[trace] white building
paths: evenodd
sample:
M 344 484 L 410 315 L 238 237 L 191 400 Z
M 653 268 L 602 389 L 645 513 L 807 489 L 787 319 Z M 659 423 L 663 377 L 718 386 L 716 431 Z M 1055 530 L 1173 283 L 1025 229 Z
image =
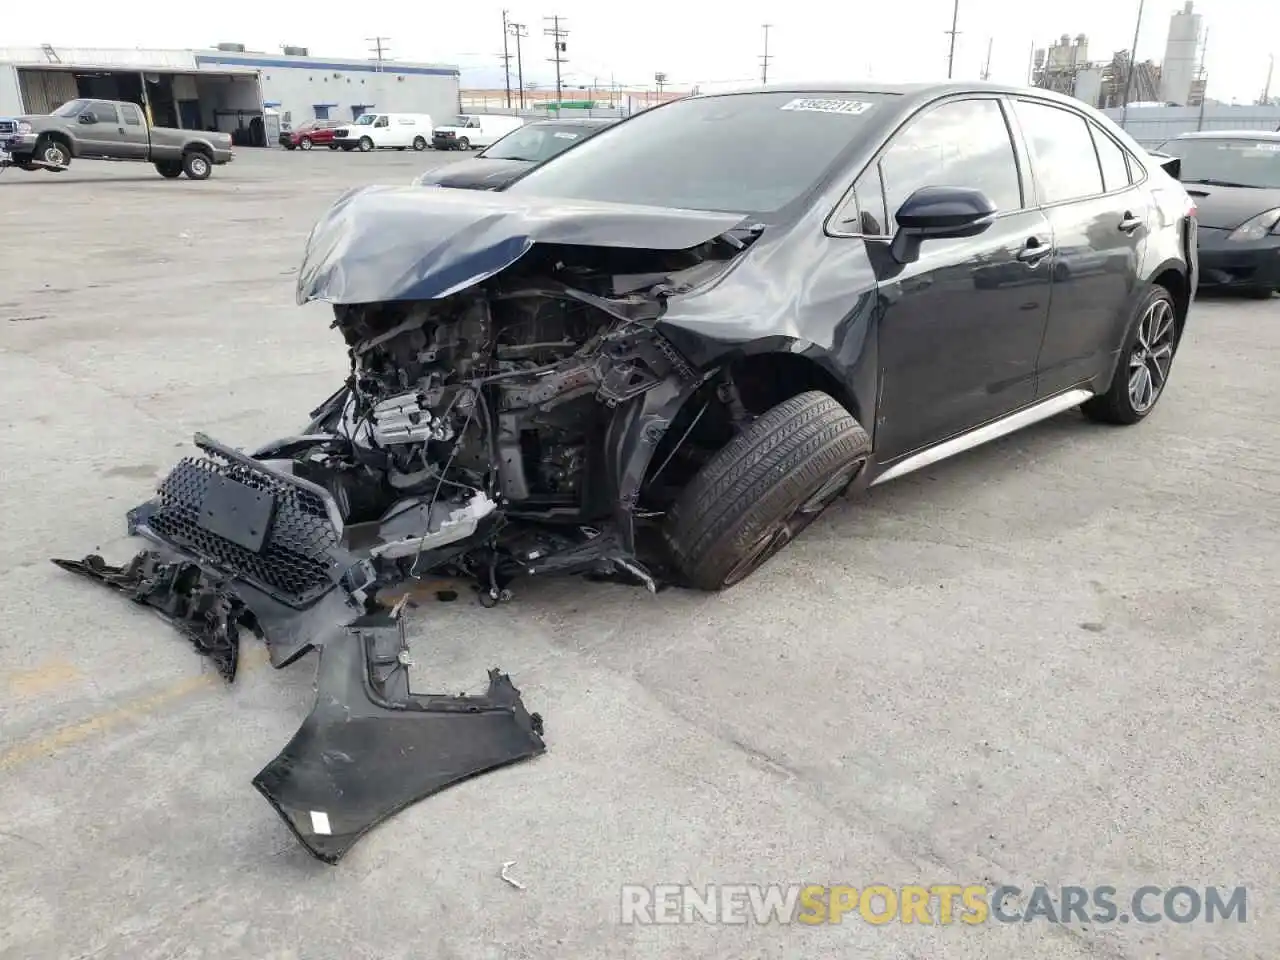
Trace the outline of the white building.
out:
M 1187 0 L 1183 10 L 1172 14 L 1160 77 L 1160 97 L 1163 102 L 1179 105 L 1190 104 L 1193 84 L 1196 78 L 1200 52 L 1202 16 L 1193 11 L 1193 0 Z
M 296 125 L 310 119 L 350 119 L 371 110 L 425 113 L 444 120 L 459 111 L 459 68 L 451 65 L 317 58 L 291 47 L 289 55 L 245 51 L 240 45 L 226 44 L 215 50 L 153 50 L 63 48 L 54 47 L 0 48 L 0 116 L 46 113 L 69 99 L 88 97 L 136 102 L 148 111 L 154 124 L 192 129 L 217 129 L 228 132 L 241 131 L 246 143 L 268 141 L 263 130 L 264 109 L 273 108 L 283 121 Z

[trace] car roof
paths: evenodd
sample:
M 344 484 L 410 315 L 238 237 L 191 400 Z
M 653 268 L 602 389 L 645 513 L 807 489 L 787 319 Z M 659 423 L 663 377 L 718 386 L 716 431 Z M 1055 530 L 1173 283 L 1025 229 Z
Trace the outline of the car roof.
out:
M 900 96 L 909 101 L 930 100 L 951 94 L 982 93 L 1033 96 L 1080 108 L 1089 106 L 1078 99 L 1045 89 L 980 81 L 943 81 L 890 84 L 842 80 L 825 82 L 811 81 L 799 83 L 778 83 L 696 94 L 698 98 L 766 93 L 821 93 L 874 94 L 890 96 Z
M 1170 139 L 1176 140 L 1199 139 L 1252 139 L 1264 141 L 1280 142 L 1280 131 L 1250 130 L 1221 130 L 1188 132 L 1178 135 Z

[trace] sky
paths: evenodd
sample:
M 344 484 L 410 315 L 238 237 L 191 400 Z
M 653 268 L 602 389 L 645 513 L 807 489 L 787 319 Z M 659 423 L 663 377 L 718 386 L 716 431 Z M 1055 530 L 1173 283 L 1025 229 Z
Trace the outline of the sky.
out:
M 284 44 L 307 46 L 313 55 L 368 58 L 373 36 L 384 36 L 390 59 L 458 64 L 463 70 L 463 86 L 501 85 L 502 11 L 529 31 L 522 45 L 525 81 L 553 84 L 552 39 L 542 33 L 553 13 L 561 16 L 568 32 L 563 75 L 565 85 L 618 83 L 636 87 L 652 86 L 655 71 L 666 72 L 670 88 L 715 87 L 759 79 L 765 23 L 769 23 L 770 80 L 911 80 L 945 79 L 953 0 L 842 3 L 831 0 L 739 0 L 702 3 L 648 0 L 627 4 L 586 3 L 581 0 L 470 0 L 464 3 L 407 3 L 402 0 L 365 0 L 317 18 L 315 4 L 290 1 L 224 0 L 188 7 L 165 0 L 134 0 L 126 8 L 84 0 L 65 0 L 59 4 L 6 3 L 0 40 L 4 45 L 171 48 L 207 47 L 223 41 L 240 42 L 254 50 L 277 51 Z M 990 79 L 1014 83 L 1026 80 L 1033 45 L 1044 47 L 1061 34 L 1088 34 L 1091 59 L 1104 59 L 1132 44 L 1140 0 L 1072 0 L 1050 3 L 1009 0 L 960 0 L 953 75 L 959 78 L 980 77 L 991 44 Z M 1210 98 L 1251 103 L 1264 91 L 1270 55 L 1280 56 L 1280 3 L 1275 0 L 1196 0 L 1208 31 L 1206 63 Z M 1170 15 L 1183 6 L 1181 0 L 1145 0 L 1137 59 L 1162 59 Z M 1270 93 L 1280 95 L 1279 67 Z

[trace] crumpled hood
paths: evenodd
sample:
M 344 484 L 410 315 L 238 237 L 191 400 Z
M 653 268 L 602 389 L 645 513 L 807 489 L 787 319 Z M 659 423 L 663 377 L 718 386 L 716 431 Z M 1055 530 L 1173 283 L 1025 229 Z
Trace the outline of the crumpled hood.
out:
M 1203 184 L 1187 183 L 1183 185 L 1196 202 L 1198 219 L 1201 225 L 1210 228 L 1232 230 L 1258 214 L 1280 207 L 1280 190 L 1274 189 L 1225 187 Z
M 338 304 L 444 298 L 500 272 L 522 257 L 535 243 L 666 250 L 682 250 L 707 242 L 741 224 L 746 215 L 520 196 L 502 192 L 422 188 L 417 186 L 377 186 L 357 188 L 343 195 L 317 223 L 310 234 L 297 282 L 297 301 L 301 304 L 315 300 Z

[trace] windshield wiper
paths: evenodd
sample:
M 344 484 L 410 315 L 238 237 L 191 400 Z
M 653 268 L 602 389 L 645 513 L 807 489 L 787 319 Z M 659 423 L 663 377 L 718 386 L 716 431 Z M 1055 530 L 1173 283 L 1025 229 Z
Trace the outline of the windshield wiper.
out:
M 1200 178 L 1198 179 L 1184 179 L 1184 183 L 1200 184 L 1205 185 L 1225 187 L 1244 188 L 1258 188 L 1257 185 L 1217 179 L 1209 178 Z

